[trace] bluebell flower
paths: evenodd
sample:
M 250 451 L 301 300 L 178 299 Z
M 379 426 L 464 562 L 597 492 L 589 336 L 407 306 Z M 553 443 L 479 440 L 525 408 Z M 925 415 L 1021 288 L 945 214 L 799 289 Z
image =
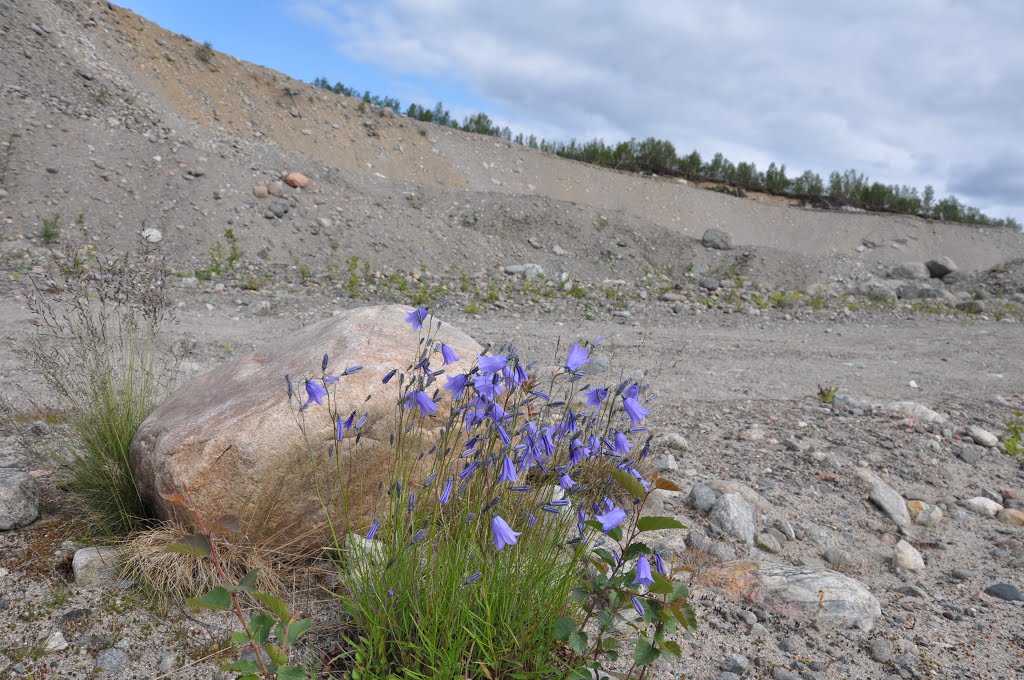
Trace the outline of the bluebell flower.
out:
M 352 411 L 346 420 L 342 424 L 343 429 L 347 431 L 352 429 L 354 425 L 355 415 L 356 411 Z
M 629 397 L 625 397 L 623 403 L 625 411 L 634 425 L 636 425 L 642 421 L 646 415 L 650 414 L 651 411 L 643 407 L 636 398 Z
M 641 599 L 636 596 L 631 596 L 631 600 L 636 611 L 642 618 L 644 615 L 644 607 Z
M 624 510 L 613 506 L 604 513 L 595 515 L 595 519 L 601 523 L 602 527 L 602 531 L 606 533 L 618 526 L 626 519 L 626 513 Z
M 496 428 L 498 434 L 504 446 L 508 447 L 511 443 L 511 440 L 504 427 L 497 425 Z
M 517 543 L 517 537 L 521 535 L 521 532 L 514 532 L 504 519 L 498 515 L 493 515 L 491 522 L 491 526 L 497 551 L 501 550 L 507 545 L 513 545 Z
M 636 575 L 631 584 L 640 584 L 648 588 L 653 585 L 654 581 L 651 571 L 649 560 L 645 555 L 641 555 L 638 559 L 636 566 Z
M 564 366 L 569 372 L 575 372 L 586 363 L 590 362 L 589 355 L 589 350 L 580 346 L 579 343 L 573 343 L 569 350 Z
M 375 520 L 370 529 L 366 535 L 366 539 L 371 540 L 373 539 L 379 528 L 380 524 L 380 520 Z
M 562 489 L 567 491 L 577 484 L 568 474 L 564 474 L 559 477 L 558 484 Z
M 314 381 L 306 379 L 305 388 L 308 397 L 306 403 L 301 407 L 304 409 L 311 403 L 315 403 L 318 405 L 322 405 L 323 399 L 327 397 L 327 392 L 322 385 Z
M 364 413 L 358 420 L 354 425 L 355 429 L 359 429 L 365 424 L 368 419 L 368 413 Z
M 614 440 L 613 450 L 617 453 L 623 455 L 627 455 L 632 447 L 632 443 L 628 439 L 623 432 L 616 432 Z
M 488 373 L 492 374 L 501 371 L 507 364 L 507 356 L 500 353 L 499 355 L 489 356 L 478 355 L 478 365 L 480 373 Z
M 340 442 L 343 438 L 343 434 L 345 430 L 345 424 L 339 416 L 335 420 L 335 427 L 336 441 Z
M 286 374 L 285 377 L 287 389 L 287 394 L 290 400 L 294 393 L 292 382 L 290 378 L 290 375 Z
M 411 326 L 413 330 L 417 331 L 421 330 L 423 321 L 426 320 L 428 313 L 428 308 L 424 307 L 420 307 L 407 313 L 405 319 Z
M 662 557 L 659 551 L 655 551 L 654 553 L 656 569 L 658 573 L 665 575 L 666 574 L 664 566 Z
M 527 512 L 528 521 L 526 527 L 531 528 L 536 525 L 538 521 L 536 517 L 531 512 Z
M 455 376 L 447 376 L 447 381 L 443 388 L 451 393 L 452 399 L 457 400 L 461 399 L 469 381 L 467 376 L 464 374 L 459 374 Z
M 503 482 L 510 482 L 514 483 L 518 482 L 518 479 L 516 471 L 512 461 L 509 456 L 506 455 L 503 460 L 501 472 L 498 481 Z
M 416 495 L 413 491 L 409 496 L 407 507 L 407 511 L 411 513 L 414 507 Z
M 425 529 L 420 529 L 415 533 L 410 542 L 410 546 L 414 544 L 421 540 L 425 534 Z
M 447 504 L 449 502 L 453 487 L 453 479 L 449 478 L 446 481 L 439 499 L 442 506 Z
M 472 584 L 479 580 L 482 576 L 482 572 L 478 571 L 470 576 L 462 583 L 460 587 L 464 587 L 468 585 Z
M 465 480 L 481 465 L 480 461 L 474 461 L 468 466 L 459 473 L 460 480 Z
M 440 349 L 443 361 L 443 365 L 447 365 L 459 361 L 459 357 L 455 353 L 453 349 L 448 345 L 444 343 L 440 343 Z
M 408 410 L 414 407 L 419 407 L 421 411 L 421 417 L 435 414 L 437 410 L 437 406 L 429 396 L 421 390 L 417 390 L 408 394 L 406 398 L 405 407 Z
M 436 473 L 431 473 L 422 484 L 422 488 L 426 489 L 430 487 L 437 477 Z
M 360 365 L 354 365 L 346 368 L 342 373 L 342 377 L 349 376 L 359 372 L 364 368 Z
M 492 401 L 504 391 L 504 386 L 498 375 L 484 373 L 480 373 L 473 379 L 474 387 L 479 395 L 488 401 Z
M 383 384 L 387 384 L 395 375 L 397 373 L 397 369 L 392 369 L 383 377 L 382 382 Z
M 326 371 L 329 361 L 329 356 L 326 352 L 323 356 L 322 361 L 322 371 Z
M 574 438 L 570 444 L 570 465 L 576 465 L 580 463 L 587 454 L 588 452 L 586 448 L 578 438 Z
M 592 387 L 591 389 L 587 390 L 583 393 L 585 397 L 588 407 L 598 409 L 608 394 L 607 388 L 599 387 Z
M 337 376 L 329 375 L 325 375 L 323 378 L 324 385 L 330 385 L 339 382 L 340 378 Z
M 626 388 L 623 394 L 624 398 L 628 398 L 637 399 L 639 392 L 639 388 L 638 384 L 634 383 Z

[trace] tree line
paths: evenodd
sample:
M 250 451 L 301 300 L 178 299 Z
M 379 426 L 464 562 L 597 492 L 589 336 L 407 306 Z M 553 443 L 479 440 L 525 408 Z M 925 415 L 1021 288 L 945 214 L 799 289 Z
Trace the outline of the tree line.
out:
M 680 157 L 671 141 L 650 137 L 641 140 L 633 139 L 610 145 L 599 139 L 583 142 L 572 139 L 568 142 L 539 139 L 534 135 L 514 134 L 508 126 L 499 127 L 483 112 L 464 117 L 461 123 L 439 102 L 431 109 L 411 102 L 404 111 L 398 98 L 377 96 L 368 90 L 361 93 L 336 81 L 333 85 L 325 78 L 319 77 L 312 82 L 314 86 L 347 96 L 359 98 L 369 104 L 389 108 L 412 119 L 469 132 L 492 136 L 569 159 L 623 171 L 685 178 L 692 181 L 717 182 L 740 190 L 761 192 L 804 200 L 828 207 L 851 206 L 876 211 L 908 214 L 954 222 L 1021 229 L 1021 225 L 1013 218 L 992 218 L 975 207 L 964 204 L 953 195 L 938 200 L 931 185 L 920 191 L 914 187 L 870 181 L 865 175 L 852 169 L 830 173 L 827 183 L 815 172 L 808 170 L 799 175 L 790 177 L 784 164 L 770 163 L 766 170 L 759 170 L 753 162 L 734 163 L 718 152 L 706 161 L 697 150 Z

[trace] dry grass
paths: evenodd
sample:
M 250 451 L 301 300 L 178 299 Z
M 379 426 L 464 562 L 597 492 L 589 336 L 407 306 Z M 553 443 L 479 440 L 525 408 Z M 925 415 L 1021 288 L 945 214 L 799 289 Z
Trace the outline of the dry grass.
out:
M 222 583 L 213 565 L 209 560 L 188 555 L 166 552 L 167 546 L 179 542 L 193 532 L 185 526 L 176 524 L 165 524 L 135 533 L 120 546 L 125 560 L 125 577 L 138 583 L 159 605 L 178 604 L 189 598 L 203 595 Z M 214 540 L 223 566 L 228 575 L 237 582 L 249 571 L 258 570 L 257 589 L 280 595 L 286 592 L 287 573 L 296 556 L 283 554 L 267 546 L 245 541 L 232 542 L 216 536 Z

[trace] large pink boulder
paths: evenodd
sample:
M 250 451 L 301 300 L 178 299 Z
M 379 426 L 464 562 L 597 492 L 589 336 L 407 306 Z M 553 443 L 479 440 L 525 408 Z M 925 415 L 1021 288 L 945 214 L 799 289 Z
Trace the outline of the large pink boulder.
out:
M 422 335 L 404 321 L 411 308 L 395 305 L 350 310 L 318 323 L 192 380 L 160 404 L 141 426 L 131 447 L 131 463 L 143 493 L 162 518 L 192 519 L 164 496 L 185 493 L 207 522 L 236 515 L 248 540 L 298 550 L 324 545 L 328 538 L 326 507 L 339 530 L 348 522 L 354 530 L 363 530 L 383 511 L 393 463 L 389 440 L 394 431 L 400 390 L 398 376 L 383 385 L 382 378 L 394 368 L 404 371 L 417 359 Z M 362 371 L 341 378 L 333 387 L 343 418 L 356 409 L 357 415 L 368 414 L 357 444 L 354 432 L 346 433 L 336 453 L 327 452 L 335 430 L 326 405 L 311 404 L 301 416 L 287 399 L 285 375 L 290 375 L 297 396 L 305 401 L 304 377 L 321 378 L 321 358 L 326 353 L 330 358 L 327 374 L 338 375 L 348 366 L 363 365 Z M 445 368 L 449 374 L 467 371 L 482 348 L 467 335 L 445 324 L 434 336 L 453 348 L 461 360 Z M 447 419 L 446 398 L 429 422 L 435 430 Z M 439 354 L 430 367 L 441 367 Z

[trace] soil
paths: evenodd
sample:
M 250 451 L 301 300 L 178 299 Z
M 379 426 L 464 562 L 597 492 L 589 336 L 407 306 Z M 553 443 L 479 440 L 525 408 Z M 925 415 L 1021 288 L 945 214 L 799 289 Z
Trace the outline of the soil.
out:
M 42 485 L 42 517 L 28 527 L 0 534 L 0 676 L 45 678 L 96 677 L 124 655 L 123 677 L 215 678 L 229 621 L 150 606 L 131 586 L 98 589 L 76 586 L 67 565 L 87 533 L 68 511 L 59 472 L 46 452 L 67 442 L 60 401 L 16 350 L 37 329 L 27 299 L 47 292 L 52 249 L 62 244 L 116 254 L 136 247 L 145 231 L 169 273 L 168 288 L 178 320 L 169 332 L 197 343 L 188 371 L 203 371 L 341 309 L 379 303 L 433 304 L 439 316 L 484 343 L 514 342 L 523 355 L 550 362 L 557 345 L 604 335 L 591 375 L 612 382 L 647 371 L 659 394 L 651 429 L 683 438 L 685 447 L 659 436 L 653 456 L 686 495 L 695 484 L 729 479 L 755 490 L 773 510 L 759 513 L 762 530 L 776 513 L 802 529 L 774 555 L 721 532 L 708 517 L 681 500 L 674 507 L 691 527 L 740 558 L 835 569 L 865 584 L 883 611 L 871 630 L 841 630 L 792 617 L 709 585 L 692 587 L 701 628 L 682 639 L 683 660 L 656 665 L 654 678 L 864 678 L 1013 678 L 1024 673 L 1024 604 L 987 595 L 985 589 L 1004 582 L 1024 589 L 1024 528 L 970 510 L 968 500 L 982 495 L 1024 511 L 1024 476 L 1020 463 L 997 448 L 974 447 L 966 428 L 980 426 L 1003 441 L 1024 389 L 1021 312 L 1024 290 L 1024 238 L 1019 232 L 868 213 L 805 209 L 775 198 L 736 198 L 671 179 L 624 174 L 571 162 L 491 138 L 421 124 L 220 53 L 203 62 L 192 42 L 111 4 L 86 0 L 0 0 L 0 382 L 18 421 L 1 430 L 0 467 L 31 471 Z M 885 280 L 893 264 L 950 256 L 963 273 L 938 287 L 943 299 L 878 302 L 851 294 L 866 279 Z M 943 509 L 938 525 L 900 528 L 867 499 L 873 474 L 904 496 Z M 317 622 L 308 655 L 332 645 L 331 602 L 297 585 L 290 594 Z M 894 566 L 894 544 L 902 538 L 920 550 L 926 566 L 916 572 Z M 924 403 L 949 420 L 940 424 L 895 412 L 889 403 Z M 713 226 L 732 236 L 732 250 L 706 249 L 700 237 Z M 58 630 L 68 649 L 43 654 L 40 643 Z M 304 190 L 276 183 L 295 170 L 311 180 Z M 821 404 L 818 391 L 838 387 L 836 404 Z

